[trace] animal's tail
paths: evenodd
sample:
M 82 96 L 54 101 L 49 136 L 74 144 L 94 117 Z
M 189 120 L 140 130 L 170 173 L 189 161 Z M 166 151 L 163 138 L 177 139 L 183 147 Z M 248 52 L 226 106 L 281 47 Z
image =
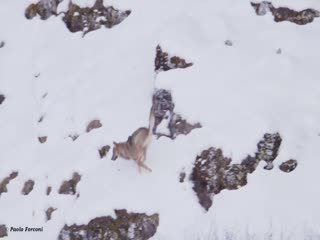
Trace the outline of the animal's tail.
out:
M 153 129 L 155 125 L 155 117 L 153 109 L 153 108 L 152 106 L 150 110 L 149 123 L 149 135 L 152 135 L 153 133 Z

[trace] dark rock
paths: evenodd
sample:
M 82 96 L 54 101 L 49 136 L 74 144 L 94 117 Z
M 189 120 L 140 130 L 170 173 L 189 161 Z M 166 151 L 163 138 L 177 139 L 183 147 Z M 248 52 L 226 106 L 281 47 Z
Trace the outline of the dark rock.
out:
M 112 7 L 113 6 L 105 7 L 103 4 L 103 0 L 96 0 L 96 1 L 93 7 L 88 7 L 82 8 L 75 4 L 70 1 L 69 5 L 68 10 L 63 18 L 63 20 L 70 32 L 79 32 L 79 31 L 83 32 L 83 36 L 89 32 L 99 29 L 103 26 L 107 28 L 111 28 L 120 23 L 132 13 L 129 10 L 125 11 L 118 10 Z
M 41 123 L 43 121 L 44 117 L 44 115 L 43 115 L 38 119 L 38 123 Z
M 264 161 L 268 163 L 265 169 L 270 169 L 273 165 L 272 163 L 277 156 L 282 139 L 278 133 L 272 134 L 267 133 L 257 145 L 258 149 L 254 157 L 249 155 L 239 164 L 231 164 L 231 159 L 224 157 L 221 149 L 217 149 L 213 147 L 210 148 L 201 152 L 200 156 L 197 156 L 195 162 L 190 178 L 193 183 L 193 189 L 196 193 L 199 200 L 200 205 L 207 210 L 212 206 L 213 196 L 219 194 L 223 189 L 234 190 L 239 189 L 247 184 L 247 175 L 255 171 L 260 161 Z
M 61 240 L 107 240 L 111 239 L 116 240 L 146 240 L 152 237 L 156 232 L 157 228 L 159 224 L 159 215 L 157 214 L 150 215 L 150 216 L 143 213 L 129 213 L 125 210 L 115 210 L 116 218 L 113 218 L 109 216 L 99 217 L 93 219 L 86 225 L 70 225 L 72 226 L 65 225 L 60 232 L 58 239 Z
M 202 127 L 200 123 L 190 124 L 178 114 L 174 113 L 174 105 L 170 91 L 163 89 L 157 89 L 153 96 L 153 105 L 152 110 L 154 114 L 155 118 L 155 124 L 153 129 L 153 133 L 159 137 L 163 136 L 168 137 L 174 140 L 177 136 L 182 134 L 185 135 L 189 134 L 193 129 L 200 128 Z M 158 126 L 164 119 L 168 119 L 168 129 L 171 134 L 162 133 L 157 131 Z
M 10 182 L 12 180 L 18 176 L 18 172 L 12 172 L 9 176 L 3 179 L 0 183 L 0 197 L 1 195 L 1 194 L 8 191 L 7 188 L 7 186 Z
M 0 105 L 4 102 L 5 98 L 6 97 L 2 94 L 0 94 Z
M 51 220 L 52 214 L 53 212 L 57 210 L 57 208 L 50 207 L 45 211 L 46 217 L 46 221 L 47 221 Z
M 284 172 L 288 172 L 287 173 L 291 172 L 296 169 L 296 168 L 298 164 L 297 160 L 291 159 L 290 160 L 283 162 L 279 167 L 280 170 Z
M 226 40 L 225 43 L 225 45 L 230 46 L 234 45 L 233 44 L 231 40 Z
M 2 238 L 8 236 L 7 232 L 7 228 L 6 225 L 2 224 L 0 224 L 0 238 Z
M 179 182 L 182 183 L 185 181 L 186 174 L 185 171 L 181 171 L 183 172 L 180 172 L 179 178 Z
M 25 11 L 25 16 L 27 19 L 31 19 L 38 15 L 40 16 L 40 19 L 45 20 L 46 20 L 52 16 L 53 15 L 57 15 L 57 11 L 58 5 L 64 0 L 40 0 L 38 3 L 29 5 Z
M 273 162 L 276 157 L 277 157 L 278 153 L 282 140 L 282 139 L 278 133 L 270 134 L 268 133 L 264 135 L 263 140 L 261 140 L 258 144 L 258 150 L 255 157 L 260 161 L 264 161 L 268 164 L 264 167 L 264 169 L 269 170 L 273 169 Z
M 76 187 L 78 183 L 81 179 L 81 175 L 75 172 L 73 175 L 72 179 L 63 182 L 59 190 L 59 194 L 66 194 L 75 195 L 76 193 Z
M 277 49 L 276 53 L 279 54 L 283 53 L 282 52 L 282 49 L 280 48 L 278 49 Z
M 24 195 L 27 195 L 33 190 L 35 182 L 33 180 L 29 180 L 25 182 L 24 185 L 24 186 L 21 193 Z
M 52 190 L 52 187 L 50 186 L 48 186 L 46 190 L 46 195 L 49 196 Z
M 102 127 L 102 125 L 100 121 L 101 120 L 93 120 L 87 125 L 86 132 L 90 132 L 91 130 L 96 129 Z
M 268 12 L 271 12 L 274 17 L 274 21 L 277 22 L 287 21 L 300 25 L 304 25 L 313 22 L 314 18 L 318 17 L 320 16 L 320 12 L 316 10 L 312 9 L 309 8 L 301 11 L 296 11 L 286 7 L 282 7 L 276 8 L 273 6 L 271 2 L 264 1 L 260 3 L 255 3 L 251 2 L 251 6 L 256 10 L 257 15 L 264 15 Z
M 172 69 L 181 68 L 185 68 L 189 67 L 193 65 L 193 63 L 190 63 L 186 62 L 186 60 L 177 56 L 173 56 L 169 55 L 169 53 L 162 51 L 162 48 L 158 45 L 156 48 L 155 68 L 155 71 L 167 71 Z
M 69 137 L 73 140 L 71 141 L 75 141 L 79 136 L 78 134 L 71 134 L 67 137 Z
M 99 152 L 100 158 L 104 158 L 106 156 L 110 149 L 110 146 L 108 145 L 104 146 L 103 147 L 99 149 Z
M 42 137 L 38 137 L 39 142 L 41 143 L 45 143 L 47 140 L 47 136 L 40 136 Z
M 1 41 L 0 44 L 0 48 L 3 48 L 5 46 L 5 42 L 3 41 Z

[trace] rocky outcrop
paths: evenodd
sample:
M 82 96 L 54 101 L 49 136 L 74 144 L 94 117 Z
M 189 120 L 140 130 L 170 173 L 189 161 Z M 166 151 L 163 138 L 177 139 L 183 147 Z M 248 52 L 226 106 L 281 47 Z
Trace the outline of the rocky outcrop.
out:
M 107 146 L 104 146 L 99 149 L 99 154 L 101 159 L 105 157 L 109 151 L 110 150 L 110 146 L 109 145 L 105 145 Z
M 7 189 L 7 185 L 9 184 L 11 180 L 15 179 L 18 175 L 18 172 L 12 172 L 9 176 L 4 178 L 0 183 L 0 197 L 1 195 L 1 194 L 8 191 Z
M 94 119 L 96 120 L 92 120 L 91 123 L 90 121 L 86 128 L 86 131 L 87 133 L 93 130 L 94 129 L 96 129 L 102 127 L 102 125 L 100 121 L 101 120 Z
M 42 20 L 46 20 L 52 16 L 53 15 L 57 15 L 57 11 L 58 5 L 64 0 L 40 0 L 38 3 L 29 5 L 25 11 L 25 16 L 27 19 L 31 19 L 38 15 Z
M 3 48 L 5 46 L 5 42 L 3 41 L 1 41 L 0 44 L 0 48 Z
M 314 9 L 309 8 L 301 11 L 296 11 L 286 7 L 275 8 L 271 2 L 263 1 L 259 3 L 251 2 L 251 6 L 255 9 L 257 15 L 261 16 L 266 14 L 267 12 L 271 12 L 271 13 L 274 17 L 274 21 L 277 22 L 287 21 L 300 25 L 304 25 L 313 22 L 314 18 L 318 17 L 320 16 L 320 12 Z
M 296 168 L 298 164 L 297 160 L 291 159 L 290 160 L 283 162 L 279 167 L 280 170 L 287 173 L 291 172 L 296 169 Z
M 153 133 L 159 137 L 164 136 L 173 139 L 182 134 L 185 135 L 189 134 L 193 129 L 200 128 L 202 127 L 200 123 L 191 124 L 181 117 L 181 115 L 174 112 L 174 105 L 170 91 L 163 89 L 159 89 L 154 92 L 153 98 L 153 105 L 152 110 L 154 114 L 155 118 L 155 124 L 153 129 Z M 168 120 L 168 124 L 167 126 L 169 134 L 158 131 L 157 129 L 158 125 L 164 120 Z
M 79 175 L 76 171 L 73 175 L 72 179 L 68 180 L 69 181 L 64 181 L 60 187 L 59 192 L 59 194 L 64 194 L 75 195 L 77 191 L 76 192 L 76 187 L 78 183 L 79 183 L 81 179 L 81 175 Z
M 196 157 L 195 163 L 190 178 L 193 183 L 193 189 L 196 193 L 200 204 L 204 209 L 209 210 L 213 202 L 213 197 L 225 189 L 230 190 L 235 190 L 246 185 L 247 183 L 247 175 L 254 172 L 261 161 L 268 162 L 264 169 L 272 169 L 273 165 L 272 163 L 277 156 L 281 142 L 281 138 L 278 133 L 270 134 L 267 133 L 257 145 L 258 149 L 254 157 L 249 155 L 239 164 L 231 164 L 232 160 L 224 156 L 221 149 L 212 147 L 203 151 L 200 155 Z
M 150 216 L 143 213 L 129 213 L 123 209 L 121 210 L 115 210 L 116 218 L 113 218 L 109 216 L 100 217 L 93 219 L 86 225 L 70 225 L 72 226 L 65 225 L 61 231 L 58 238 L 60 240 L 107 240 L 111 239 L 116 240 L 146 240 L 151 238 L 156 232 L 157 228 L 159 224 L 159 215 L 157 214 L 150 215 Z
M 186 60 L 177 56 L 173 56 L 168 53 L 163 51 L 161 47 L 158 45 L 156 48 L 155 68 L 156 73 L 157 72 L 162 71 L 167 71 L 172 69 L 181 68 L 185 68 L 189 67 L 193 65 L 193 63 L 187 62 L 186 61 Z
M 124 11 L 118 10 L 112 7 L 113 6 L 105 7 L 103 4 L 103 0 L 96 0 L 94 6 L 82 8 L 75 4 L 70 1 L 68 10 L 63 18 L 63 20 L 70 32 L 79 32 L 79 31 L 83 32 L 83 36 L 89 32 L 96 30 L 102 27 L 111 28 L 120 23 L 131 14 L 131 10 Z
M 25 182 L 21 193 L 24 195 L 27 195 L 33 190 L 35 183 L 33 180 L 29 180 Z

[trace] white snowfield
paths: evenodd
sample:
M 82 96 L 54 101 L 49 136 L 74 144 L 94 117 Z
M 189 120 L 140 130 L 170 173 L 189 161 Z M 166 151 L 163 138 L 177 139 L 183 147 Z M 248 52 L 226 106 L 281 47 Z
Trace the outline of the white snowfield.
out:
M 249 1 L 218 0 L 214 1 L 168 0 L 109 0 L 104 3 L 122 10 L 132 10 L 131 15 L 112 29 L 102 29 L 89 33 L 83 39 L 81 33 L 70 33 L 59 16 L 43 21 L 38 18 L 27 20 L 23 12 L 31 1 L 15 0 L 0 0 L 0 41 L 5 41 L 5 46 L 0 49 L 0 93 L 7 97 L 0 107 L 0 181 L 14 171 L 20 173 L 8 186 L 8 192 L 0 195 L 0 223 L 9 227 L 44 227 L 42 233 L 8 232 L 8 240 L 55 240 L 64 224 L 86 224 L 95 217 L 114 215 L 114 209 L 126 209 L 130 212 L 159 213 L 160 222 L 156 235 L 151 239 L 160 240 L 232 239 L 315 240 L 320 237 L 320 106 L 319 56 L 320 18 L 302 27 L 289 22 L 275 23 L 271 14 L 257 16 Z M 176 106 L 175 111 L 191 122 L 201 122 L 203 128 L 193 130 L 188 136 L 180 135 L 173 141 L 167 138 L 154 139 L 148 151 L 146 163 L 153 171 L 140 174 L 134 162 L 120 159 L 111 162 L 111 150 L 104 159 L 100 159 L 97 149 L 114 141 L 124 141 L 138 127 L 147 126 L 154 84 L 154 60 L 158 43 L 166 52 L 180 56 L 193 63 L 192 67 L 161 72 L 155 78 L 155 87 L 170 89 Z M 254 154 L 258 142 L 266 132 L 279 132 L 283 140 L 273 171 L 265 171 L 261 162 L 256 171 L 248 176 L 248 185 L 236 191 L 223 191 L 214 198 L 212 207 L 206 213 L 201 206 L 189 180 L 179 184 L 179 173 L 184 167 L 189 177 L 196 155 L 211 146 L 222 148 L 224 155 L 232 158 L 235 163 L 239 162 L 248 154 Z M 71 178 L 74 171 L 83 176 L 76 189 L 81 196 L 57 194 L 61 183 Z M 275 0 L 273 5 L 291 7 L 297 10 L 313 7 L 320 10 L 319 0 Z M 279 171 L 278 165 L 291 158 L 298 160 L 298 168 L 289 174 Z M 25 196 L 20 193 L 24 182 L 30 179 L 35 181 L 34 190 Z M 92 119 L 99 119 L 103 126 L 88 133 L 84 130 Z M 45 222 L 45 210 L 49 207 L 57 208 L 50 221 Z M 37 139 L 41 136 L 48 136 L 47 142 L 41 145 Z M 80 134 L 76 141 L 71 141 L 70 134 Z M 52 194 L 46 195 L 46 186 L 52 186 Z M 224 45 L 225 40 L 232 40 L 233 46 Z M 82 5 L 93 2 L 77 0 Z M 275 53 L 281 47 L 282 54 Z M 37 122 L 43 116 L 43 122 Z

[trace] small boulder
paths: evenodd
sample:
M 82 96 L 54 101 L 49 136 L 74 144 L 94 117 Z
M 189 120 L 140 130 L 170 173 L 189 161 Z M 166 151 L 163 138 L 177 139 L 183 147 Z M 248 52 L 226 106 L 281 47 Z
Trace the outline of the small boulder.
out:
M 0 94 L 0 105 L 4 102 L 5 98 L 6 97 L 2 94 Z
M 51 220 L 52 214 L 53 212 L 57 210 L 57 208 L 50 207 L 45 211 L 46 217 L 46 221 L 47 221 Z
M 105 145 L 107 146 L 104 146 L 99 149 L 99 154 L 101 159 L 105 157 L 109 151 L 110 150 L 110 146 L 109 145 Z
M 79 175 L 76 171 L 73 175 L 72 179 L 63 182 L 59 190 L 59 194 L 64 194 L 75 195 L 76 193 L 76 187 L 78 183 L 79 183 L 81 179 L 81 175 Z
M 25 182 L 24 185 L 24 186 L 21 193 L 24 195 L 27 195 L 33 190 L 35 183 L 33 180 L 29 180 Z
M 47 136 L 40 136 L 42 137 L 38 137 L 38 139 L 41 144 L 45 143 L 47 140 Z
M 86 131 L 87 133 L 93 130 L 94 129 L 96 129 L 102 127 L 102 125 L 100 121 L 101 120 L 94 119 L 96 120 L 92 120 L 87 126 Z
M 0 197 L 1 195 L 1 194 L 8 191 L 7 189 L 7 185 L 9 184 L 11 180 L 15 179 L 18 175 L 18 172 L 12 172 L 9 176 L 3 179 L 0 183 Z
M 0 224 L 0 238 L 2 238 L 8 236 L 7 232 L 7 228 L 6 225 L 2 224 Z
M 280 170 L 287 173 L 291 172 L 296 169 L 296 168 L 298 164 L 297 160 L 291 159 L 290 160 L 283 162 L 279 167 Z

